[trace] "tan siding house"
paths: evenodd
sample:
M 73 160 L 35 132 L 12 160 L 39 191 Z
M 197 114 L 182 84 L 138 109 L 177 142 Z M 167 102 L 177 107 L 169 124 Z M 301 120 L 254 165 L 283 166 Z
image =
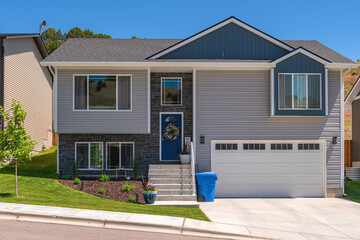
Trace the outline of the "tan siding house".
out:
M 10 109 L 13 98 L 18 101 L 23 105 L 24 109 L 27 113 L 27 117 L 25 121 L 25 127 L 27 132 L 37 143 L 34 150 L 36 152 L 40 152 L 44 144 L 48 149 L 52 144 L 52 76 L 48 68 L 40 66 L 39 62 L 43 60 L 47 53 L 42 43 L 39 35 L 8 35 L 2 36 L 4 49 L 3 96 L 4 109 Z

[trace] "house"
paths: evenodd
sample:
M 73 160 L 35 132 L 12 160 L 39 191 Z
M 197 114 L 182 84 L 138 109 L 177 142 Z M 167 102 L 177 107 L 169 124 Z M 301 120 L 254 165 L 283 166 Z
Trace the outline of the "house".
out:
M 356 82 L 350 91 L 345 100 L 345 110 L 351 110 L 351 137 L 352 135 L 351 144 L 351 167 L 346 168 L 346 175 L 349 179 L 360 181 L 360 127 L 359 129 L 360 123 L 360 100 L 359 102 L 360 96 L 360 90 L 359 77 Z
M 20 33 L 12 34 L 0 34 L 0 104 L 6 110 L 10 108 L 13 99 L 20 101 L 27 113 L 24 125 L 26 131 L 37 143 L 34 149 L 35 153 L 41 151 L 43 146 L 49 148 L 52 144 L 52 131 L 53 125 L 52 112 L 53 108 L 52 85 L 52 76 L 50 68 L 41 66 L 39 62 L 49 56 L 39 34 L 28 34 Z
M 354 62 L 316 41 L 289 41 L 279 40 L 247 24 L 233 16 L 186 39 L 71 39 L 42 61 L 42 65 L 55 68 L 55 130 L 58 134 L 58 174 L 66 174 L 76 161 L 81 176 L 99 176 L 102 172 L 115 177 L 119 168 L 131 170 L 133 156 L 138 159 L 140 171 L 145 172 L 156 165 L 177 164 L 179 153 L 186 143 L 193 142 L 194 158 L 199 172 L 213 171 L 218 174 L 216 197 L 318 197 L 342 195 L 344 186 L 343 95 L 343 70 L 356 66 Z M 158 173 L 164 173 L 159 167 Z

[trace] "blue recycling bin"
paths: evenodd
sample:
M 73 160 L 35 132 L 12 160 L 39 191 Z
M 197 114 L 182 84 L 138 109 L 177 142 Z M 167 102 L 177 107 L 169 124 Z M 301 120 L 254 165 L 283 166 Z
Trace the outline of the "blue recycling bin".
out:
M 196 175 L 198 186 L 198 197 L 199 201 L 203 200 L 206 202 L 212 202 L 214 201 L 215 193 L 215 189 L 217 177 L 217 174 L 213 172 L 206 172 L 204 173 L 196 173 Z

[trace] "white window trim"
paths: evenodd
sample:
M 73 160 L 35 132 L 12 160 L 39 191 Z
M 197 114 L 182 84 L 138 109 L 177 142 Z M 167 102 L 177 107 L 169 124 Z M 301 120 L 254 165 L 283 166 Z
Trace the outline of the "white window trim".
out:
M 323 106 L 322 95 L 322 75 L 321 73 L 278 73 L 277 84 L 278 82 L 278 106 L 278 110 L 295 110 L 305 111 L 303 110 L 310 111 L 317 111 L 322 110 Z M 296 75 L 299 74 L 306 75 L 306 108 L 294 108 L 294 75 Z M 292 77 L 292 108 L 280 108 L 280 80 L 279 82 L 280 76 L 282 74 L 287 75 L 291 75 Z M 318 75 L 320 76 L 319 81 L 320 79 L 320 108 L 308 108 L 308 75 Z
M 183 85 L 183 81 L 182 77 L 162 77 L 161 80 L 161 106 L 182 106 L 183 94 L 183 88 L 182 83 Z M 163 79 L 180 79 L 181 95 L 180 93 L 181 99 L 180 104 L 164 104 L 162 100 L 163 100 L 163 85 L 162 83 Z
M 109 169 L 108 166 L 107 158 L 108 154 L 108 144 L 118 144 L 120 153 L 119 156 L 119 165 L 121 166 L 122 163 L 121 158 L 121 145 L 124 144 L 132 144 L 133 146 L 133 159 L 135 156 L 135 142 L 106 142 L 106 154 L 105 158 L 106 164 L 105 162 L 106 166 L 106 170 L 115 171 L 119 169 Z M 133 168 L 123 168 L 123 170 L 133 170 Z
M 73 99 L 72 98 L 73 106 L 73 111 L 77 111 L 84 112 L 84 111 L 91 112 L 131 112 L 132 110 L 133 89 L 132 84 L 132 74 L 73 74 L 73 95 L 72 93 Z M 89 76 L 116 76 L 116 109 L 114 110 L 100 109 L 96 110 L 92 109 L 89 109 Z M 86 76 L 87 78 L 87 109 L 75 109 L 75 77 L 77 76 Z M 118 109 L 118 77 L 120 76 L 129 76 L 130 78 L 130 109 Z
M 103 142 L 75 142 L 75 163 L 77 166 L 77 145 L 80 144 L 88 144 L 88 168 L 78 168 L 78 170 L 92 170 L 96 171 L 103 170 L 104 160 L 104 146 Z M 90 168 L 90 160 L 91 156 L 90 155 L 90 144 L 92 143 L 97 143 L 101 144 L 102 158 L 102 165 L 101 169 L 94 169 Z

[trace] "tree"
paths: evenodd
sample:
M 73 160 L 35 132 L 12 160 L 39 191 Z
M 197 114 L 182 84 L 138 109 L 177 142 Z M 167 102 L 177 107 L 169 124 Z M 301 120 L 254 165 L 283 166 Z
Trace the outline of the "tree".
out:
M 67 40 L 71 38 L 111 38 L 111 36 L 109 35 L 104 34 L 100 33 L 95 35 L 92 31 L 88 29 L 82 30 L 78 27 L 75 27 L 71 29 L 66 33 L 62 34 L 61 29 L 57 30 L 54 28 L 49 28 L 44 31 L 41 35 L 42 39 L 49 54 L 56 50 L 59 47 Z
M 19 101 L 13 100 L 12 102 L 11 109 L 5 111 L 3 107 L 0 107 L 0 114 L 2 117 L 4 124 L 4 129 L 0 131 L 0 161 L 8 160 L 14 164 L 15 164 L 15 194 L 18 198 L 18 180 L 17 175 L 18 169 L 18 165 L 24 163 L 27 161 L 31 160 L 32 152 L 36 143 L 35 141 L 31 140 L 31 136 L 27 135 L 24 126 L 24 122 L 26 117 L 26 113 L 23 108 Z
M 64 40 L 64 37 L 60 29 L 58 30 L 57 30 L 54 28 L 49 28 L 41 34 L 44 44 L 48 52 L 51 53 L 59 47 L 61 46 Z

